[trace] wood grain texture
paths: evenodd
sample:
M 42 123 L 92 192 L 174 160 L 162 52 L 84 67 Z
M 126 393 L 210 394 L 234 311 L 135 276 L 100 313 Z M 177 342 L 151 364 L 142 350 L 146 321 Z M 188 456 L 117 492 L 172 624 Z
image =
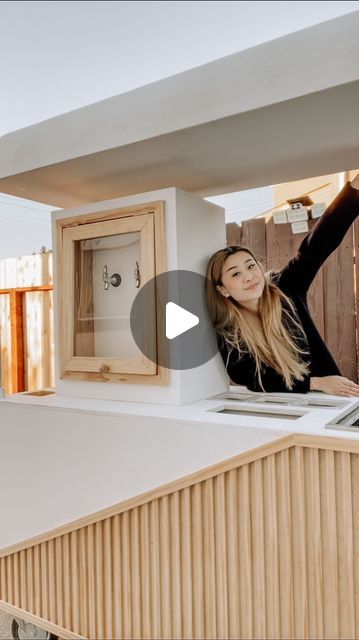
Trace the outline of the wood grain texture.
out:
M 2 379 L 2 385 L 8 394 L 25 391 L 34 391 L 54 385 L 54 345 L 52 295 L 52 253 L 42 254 L 11 259 L 0 260 L 0 352 Z
M 80 217 L 59 219 L 56 224 L 57 232 L 58 309 L 60 343 L 59 347 L 61 378 L 85 381 L 164 385 L 168 385 L 169 373 L 167 369 L 151 361 L 144 355 L 132 358 L 99 358 L 90 354 L 93 350 L 92 294 L 87 287 L 80 287 L 81 294 L 78 305 L 73 314 L 74 300 L 74 280 L 78 277 L 79 269 L 75 269 L 76 261 L 82 263 L 82 270 L 90 279 L 92 267 L 79 258 L 77 245 L 83 240 L 125 233 L 140 232 L 140 254 L 141 286 L 166 269 L 164 218 L 164 208 L 162 201 L 138 207 L 132 207 L 85 215 Z M 164 349 L 159 343 L 159 337 L 163 332 L 163 312 L 157 313 L 151 314 L 153 321 L 152 331 L 147 330 L 145 336 L 152 341 L 157 340 L 157 349 Z M 83 331 L 79 332 L 79 316 L 83 325 Z M 156 296 L 156 308 L 162 308 Z
M 49 630 L 57 630 L 62 637 L 113 638 L 316 638 L 359 638 L 359 546 L 355 532 L 359 523 L 358 508 L 359 458 L 358 443 L 331 438 L 297 436 L 282 442 L 282 448 L 250 459 L 243 457 L 229 468 L 223 464 L 216 472 L 163 495 L 151 496 L 148 500 L 88 525 L 0 558 L 0 605 Z

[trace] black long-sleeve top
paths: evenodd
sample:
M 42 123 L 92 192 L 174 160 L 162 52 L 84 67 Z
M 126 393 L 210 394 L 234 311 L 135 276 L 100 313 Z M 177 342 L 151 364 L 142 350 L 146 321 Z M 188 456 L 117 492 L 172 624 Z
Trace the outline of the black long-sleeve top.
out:
M 308 342 L 301 345 L 309 349 L 309 356 L 303 356 L 309 365 L 310 372 L 302 381 L 296 380 L 291 391 L 286 385 L 284 378 L 272 367 L 264 366 L 261 372 L 262 384 L 266 392 L 282 392 L 305 393 L 310 390 L 310 377 L 318 377 L 332 375 L 341 375 L 340 371 L 316 327 L 310 315 L 307 302 L 307 292 L 318 271 L 326 259 L 339 245 L 359 212 L 359 191 L 348 181 L 303 240 L 296 255 L 280 270 L 271 274 L 272 281 L 292 300 L 297 312 L 297 317 L 303 328 Z M 218 346 L 231 381 L 240 385 L 244 385 L 253 391 L 262 391 L 256 372 L 255 358 L 249 353 L 242 354 L 228 345 L 222 335 L 217 334 Z

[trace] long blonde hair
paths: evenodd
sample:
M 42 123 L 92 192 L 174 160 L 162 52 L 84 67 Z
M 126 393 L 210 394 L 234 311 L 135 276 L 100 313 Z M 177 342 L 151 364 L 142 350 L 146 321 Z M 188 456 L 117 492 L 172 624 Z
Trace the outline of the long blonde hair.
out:
M 261 373 L 265 365 L 272 367 L 284 378 L 287 388 L 292 390 L 295 380 L 303 380 L 309 372 L 308 363 L 302 358 L 310 352 L 298 345 L 294 335 L 307 347 L 307 340 L 303 329 L 296 316 L 295 308 L 289 297 L 285 295 L 271 279 L 271 272 L 265 273 L 262 266 L 249 249 L 242 245 L 232 245 L 218 251 L 210 258 L 207 269 L 206 288 L 207 302 L 215 330 L 223 337 L 230 347 L 236 349 L 241 354 L 248 352 L 254 356 L 256 364 L 256 370 L 260 386 L 264 390 L 262 382 Z M 216 287 L 222 284 L 222 272 L 224 263 L 228 256 L 238 251 L 245 251 L 250 254 L 262 271 L 265 282 L 263 293 L 259 300 L 258 314 L 254 314 L 232 298 L 224 298 Z

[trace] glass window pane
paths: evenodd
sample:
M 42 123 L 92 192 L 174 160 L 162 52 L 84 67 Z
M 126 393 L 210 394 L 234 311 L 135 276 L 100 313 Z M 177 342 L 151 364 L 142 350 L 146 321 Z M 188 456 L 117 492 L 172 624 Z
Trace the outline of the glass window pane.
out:
M 135 297 L 138 292 L 140 283 L 140 232 L 136 232 L 75 241 L 74 338 L 74 356 L 122 358 L 127 357 L 137 357 L 141 354 L 132 336 L 130 326 L 130 312 Z

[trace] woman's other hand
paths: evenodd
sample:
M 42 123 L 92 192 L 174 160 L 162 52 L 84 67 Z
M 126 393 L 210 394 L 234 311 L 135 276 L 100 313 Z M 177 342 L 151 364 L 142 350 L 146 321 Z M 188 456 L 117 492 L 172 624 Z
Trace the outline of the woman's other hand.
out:
M 349 397 L 359 397 L 359 385 L 343 376 L 333 375 L 334 376 L 314 377 L 310 378 L 310 391 L 319 391 L 333 395 Z

